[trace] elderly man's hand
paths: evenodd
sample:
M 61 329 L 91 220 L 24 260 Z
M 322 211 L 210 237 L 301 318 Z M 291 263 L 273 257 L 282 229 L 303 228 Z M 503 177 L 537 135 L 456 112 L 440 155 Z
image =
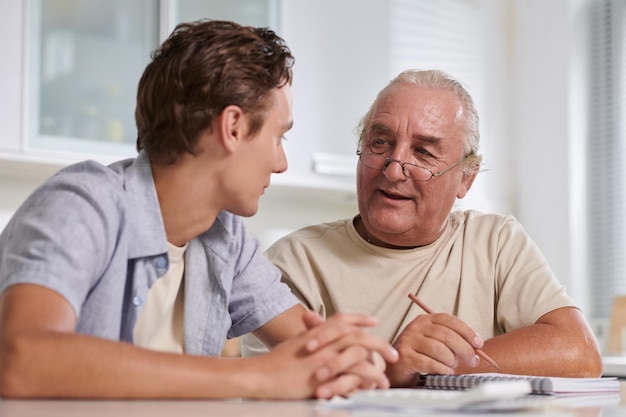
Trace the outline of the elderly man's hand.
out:
M 417 383 L 420 373 L 454 374 L 457 367 L 462 360 L 468 367 L 476 367 L 480 360 L 475 350 L 482 347 L 484 342 L 465 322 L 452 315 L 444 313 L 437 313 L 433 314 L 422 314 L 415 318 L 398 337 L 394 343 L 394 347 L 398 350 L 400 357 L 398 362 L 390 363 L 386 373 L 393 387 L 404 387 L 413 386 Z

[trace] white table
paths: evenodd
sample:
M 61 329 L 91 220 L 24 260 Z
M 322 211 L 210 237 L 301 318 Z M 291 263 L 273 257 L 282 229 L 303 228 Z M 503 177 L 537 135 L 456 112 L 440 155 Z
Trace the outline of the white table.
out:
M 256 401 L 238 400 L 216 401 L 95 401 L 69 400 L 0 400 L 0 417 L 7 417 L 206 417 L 349 417 L 353 416 L 382 417 L 394 416 L 392 413 L 364 413 L 326 407 L 316 401 Z M 622 382 L 621 404 L 600 406 L 567 408 L 561 412 L 551 409 L 539 412 L 506 413 L 506 417 L 529 416 L 606 417 L 626 417 L 626 384 Z M 421 412 L 417 414 L 421 417 L 429 415 Z M 444 416 L 452 416 L 456 414 L 447 412 Z M 443 414 L 432 413 L 433 416 L 441 417 Z M 476 417 L 480 414 L 471 414 L 472 417 Z M 458 415 L 468 416 L 468 413 Z

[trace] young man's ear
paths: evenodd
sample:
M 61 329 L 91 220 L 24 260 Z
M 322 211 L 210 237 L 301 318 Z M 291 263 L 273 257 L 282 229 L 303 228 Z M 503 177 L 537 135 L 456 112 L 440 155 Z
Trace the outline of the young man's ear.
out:
M 218 127 L 220 131 L 220 137 L 225 148 L 230 152 L 234 152 L 239 144 L 244 139 L 247 129 L 247 120 L 242 110 L 239 106 L 229 105 L 222 112 L 218 117 L 219 121 Z

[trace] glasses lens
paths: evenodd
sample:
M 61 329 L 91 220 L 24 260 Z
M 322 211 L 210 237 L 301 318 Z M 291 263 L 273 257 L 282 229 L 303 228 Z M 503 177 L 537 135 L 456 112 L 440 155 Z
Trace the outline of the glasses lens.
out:
M 360 155 L 360 159 L 363 164 L 368 167 L 373 169 L 384 170 L 387 158 L 385 156 L 373 153 L 369 151 L 363 151 Z
M 427 181 L 431 179 L 432 175 L 431 171 L 425 168 L 409 163 L 404 163 L 404 174 L 408 177 L 414 180 L 419 181 Z

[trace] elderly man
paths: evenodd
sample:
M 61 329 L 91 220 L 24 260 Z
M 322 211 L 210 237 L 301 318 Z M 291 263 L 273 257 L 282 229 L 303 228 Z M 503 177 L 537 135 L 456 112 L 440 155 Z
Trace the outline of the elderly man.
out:
M 581 312 L 552 273 L 545 259 L 519 223 L 512 216 L 453 210 L 455 200 L 466 196 L 480 167 L 478 116 L 471 97 L 458 81 L 441 71 L 405 71 L 380 92 L 361 124 L 358 151 L 357 185 L 359 214 L 353 218 L 307 227 L 282 238 L 266 251 L 266 255 L 282 271 L 283 279 L 305 306 L 327 317 L 340 312 L 359 312 L 374 315 L 381 323 L 374 333 L 392 342 L 400 354 L 400 360 L 388 367 L 387 373 L 393 386 L 410 386 L 416 384 L 420 373 L 443 373 L 494 372 L 494 367 L 476 354 L 478 347 L 498 362 L 501 372 L 559 376 L 598 376 L 601 372 L 601 362 L 597 343 Z M 435 312 L 428 314 L 408 298 L 413 293 Z M 245 337 L 244 353 L 249 354 L 259 347 L 252 337 Z

